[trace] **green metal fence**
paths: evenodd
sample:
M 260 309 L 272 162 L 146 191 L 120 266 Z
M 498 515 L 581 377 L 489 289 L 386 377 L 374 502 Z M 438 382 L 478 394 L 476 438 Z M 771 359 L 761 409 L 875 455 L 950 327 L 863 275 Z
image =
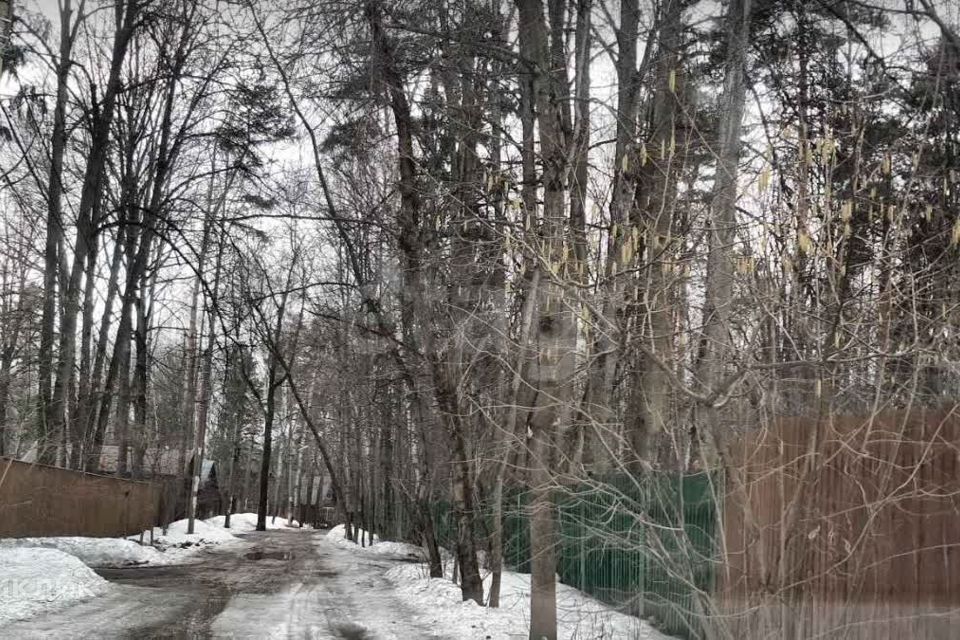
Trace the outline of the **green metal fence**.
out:
M 628 613 L 648 619 L 666 633 L 693 640 L 703 637 L 704 604 L 712 587 L 717 516 L 714 479 L 709 474 L 682 474 L 657 472 L 640 477 L 614 476 L 556 490 L 555 498 L 558 526 L 557 571 L 561 582 L 577 588 Z M 530 544 L 528 497 L 522 489 L 506 492 L 503 518 L 505 563 L 516 571 L 529 572 Z M 436 531 L 442 545 L 455 545 L 456 529 L 447 504 L 437 504 L 434 512 Z M 478 537 L 490 530 L 489 514 L 485 521 L 478 519 Z

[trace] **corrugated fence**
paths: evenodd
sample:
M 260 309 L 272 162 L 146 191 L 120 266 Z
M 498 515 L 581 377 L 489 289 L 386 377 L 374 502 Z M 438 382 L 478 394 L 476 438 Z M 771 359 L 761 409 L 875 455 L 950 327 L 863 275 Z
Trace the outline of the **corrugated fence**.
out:
M 702 611 L 712 589 L 714 570 L 715 506 L 713 476 L 706 474 L 683 475 L 658 471 L 642 477 L 614 476 L 556 490 L 557 514 L 560 536 L 557 554 L 559 580 L 627 613 L 653 620 L 662 631 L 685 638 L 703 637 Z M 529 516 L 526 492 L 513 490 L 504 499 L 504 560 L 507 565 L 521 572 L 529 572 L 530 555 Z M 435 524 L 441 544 L 455 545 L 456 529 L 447 504 L 437 505 Z M 489 532 L 490 522 L 483 525 Z
M 84 536 L 121 536 L 139 533 L 157 524 L 160 511 L 161 487 L 151 483 L 127 480 L 0 458 L 0 537 L 57 536 L 71 535 Z
M 687 639 L 872 640 L 960 638 L 960 415 L 955 411 L 916 411 L 857 416 L 779 419 L 734 443 L 726 475 L 655 472 L 635 477 L 616 476 L 555 489 L 559 537 L 557 553 L 560 580 L 626 612 L 652 620 L 664 632 Z M 504 562 L 514 570 L 530 571 L 529 511 L 525 492 L 513 490 L 504 498 Z M 456 530 L 446 503 L 435 509 L 436 528 L 442 545 L 455 545 Z M 479 524 L 478 538 L 483 540 L 492 527 L 488 517 Z
M 743 439 L 733 451 L 734 463 L 722 517 L 727 560 L 716 589 L 723 615 L 718 621 L 732 638 L 883 640 L 901 639 L 932 640 L 960 637 L 960 418 L 955 411 L 917 411 L 912 413 L 886 412 L 869 417 L 837 416 L 822 420 L 783 419 Z

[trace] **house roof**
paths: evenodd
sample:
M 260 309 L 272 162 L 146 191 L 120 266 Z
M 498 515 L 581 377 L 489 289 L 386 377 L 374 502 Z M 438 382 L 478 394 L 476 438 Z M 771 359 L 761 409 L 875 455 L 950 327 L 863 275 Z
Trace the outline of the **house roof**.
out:
M 169 475 L 174 476 L 179 474 L 179 451 L 171 448 L 148 447 L 145 452 L 143 464 L 144 473 L 155 475 Z M 101 449 L 100 462 L 100 471 L 110 473 L 116 473 L 118 468 L 119 445 L 103 445 Z

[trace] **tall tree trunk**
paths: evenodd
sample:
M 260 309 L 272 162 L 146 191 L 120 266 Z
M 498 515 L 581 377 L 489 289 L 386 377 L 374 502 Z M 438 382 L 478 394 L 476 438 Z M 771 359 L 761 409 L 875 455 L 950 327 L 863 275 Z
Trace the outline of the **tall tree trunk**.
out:
M 383 530 L 393 538 L 398 538 L 402 535 L 397 529 L 394 520 L 394 493 L 393 489 L 394 479 L 394 464 L 393 431 L 395 422 L 393 417 L 388 411 L 384 411 L 384 415 L 381 420 L 379 438 L 380 442 L 379 453 L 379 467 L 381 479 L 379 486 Z
M 313 436 L 326 468 L 331 477 L 331 484 L 338 501 L 342 503 L 346 502 L 344 508 L 348 523 L 352 523 L 352 505 L 347 497 L 346 491 L 349 485 L 341 472 L 347 465 L 342 464 L 338 467 L 334 462 L 333 455 L 325 440 L 313 419 L 307 403 L 296 382 L 296 377 L 291 374 L 290 366 L 281 352 L 271 345 L 271 357 L 275 357 L 277 363 L 282 369 L 290 390 L 297 404 L 301 417 Z M 295 336 L 299 331 L 299 326 L 302 319 L 302 308 Z M 346 436 L 341 436 L 343 441 Z M 341 424 L 345 423 L 341 419 Z
M 135 477 L 141 477 L 143 470 L 143 464 L 148 440 L 147 436 L 149 375 L 149 330 L 152 302 L 148 306 L 147 299 L 153 301 L 156 282 L 156 278 L 148 279 L 148 273 L 142 273 L 139 288 L 141 294 L 137 297 L 135 306 L 136 324 L 134 335 L 134 342 L 136 346 L 136 358 L 134 370 L 134 434 L 133 438 L 134 454 L 132 470 Z M 154 445 L 159 448 L 160 443 L 155 441 Z
M 624 301 L 624 271 L 633 265 L 634 257 L 622 249 L 628 245 L 635 252 L 630 224 L 634 187 L 639 166 L 636 141 L 640 73 L 637 68 L 639 5 L 637 0 L 623 0 L 620 4 L 620 24 L 616 34 L 618 57 L 616 67 L 618 84 L 616 122 L 617 127 L 613 169 L 612 197 L 610 207 L 611 232 L 606 246 L 606 258 L 600 280 L 600 316 L 591 327 L 591 358 L 582 402 L 578 412 L 579 429 L 582 433 L 583 464 L 597 473 L 610 468 L 614 461 L 611 452 L 618 450 L 614 432 L 614 409 L 611 396 L 617 363 L 616 348 L 618 341 L 619 318 Z
M 249 447 L 247 447 L 246 456 L 242 455 L 244 471 L 241 498 L 242 509 L 246 512 L 248 507 L 251 490 L 253 450 L 252 441 Z
M 268 360 L 267 366 L 268 376 L 264 403 L 264 439 L 260 470 L 260 480 L 256 530 L 265 532 L 269 494 L 269 478 L 271 465 L 273 426 L 276 410 L 276 392 L 285 381 L 292 381 L 289 368 L 283 360 L 282 345 L 283 331 L 290 280 L 293 270 L 292 266 L 287 283 L 276 307 L 276 319 L 271 327 L 264 317 L 263 319 L 267 336 Z M 299 332 L 303 311 L 302 306 L 295 335 Z M 244 375 L 251 389 L 256 391 L 244 369 Z M 295 339 L 291 352 L 296 353 Z M 281 366 L 284 371 L 280 373 Z
M 198 463 L 194 465 L 194 473 L 191 482 L 192 487 L 191 491 L 188 516 L 188 531 L 192 531 L 197 509 L 198 492 L 205 479 L 202 474 L 210 400 L 212 393 L 212 364 L 216 338 L 213 307 L 212 305 L 207 322 L 208 342 L 202 355 L 202 362 L 200 376 L 200 387 L 198 401 L 197 421 L 194 444 L 194 449 Z
M 510 457 L 510 448 L 517 442 L 522 441 L 521 430 L 521 417 L 526 418 L 528 412 L 520 410 L 521 385 L 524 379 L 524 370 L 534 358 L 529 352 L 532 326 L 538 300 L 541 272 L 539 268 L 535 268 L 526 290 L 520 321 L 520 333 L 516 359 L 509 388 L 505 423 L 507 432 L 504 436 L 504 441 L 507 446 L 500 452 L 495 474 L 492 501 L 492 526 L 491 557 L 492 575 L 488 606 L 499 607 L 500 592 L 503 566 L 503 503 L 507 464 Z
M 673 332 L 672 294 L 668 271 L 674 245 L 671 237 L 681 156 L 677 151 L 684 146 L 681 97 L 684 90 L 679 52 L 682 32 L 682 0 L 664 0 L 661 7 L 655 86 L 647 147 L 650 158 L 637 184 L 637 224 L 644 229 L 644 278 L 639 284 L 643 310 L 639 328 L 641 349 L 633 374 L 640 379 L 633 384 L 628 402 L 628 429 L 634 455 L 627 466 L 636 472 L 649 462 L 651 441 L 663 431 L 669 409 L 670 381 L 663 367 L 673 367 Z
M 472 461 L 468 455 L 456 394 L 449 372 L 437 349 L 434 321 L 427 307 L 427 294 L 423 264 L 424 239 L 414 157 L 413 120 L 409 103 L 404 92 L 404 80 L 396 66 L 393 44 L 384 32 L 380 3 L 368 2 L 365 9 L 366 17 L 372 31 L 374 54 L 379 64 L 378 72 L 388 95 L 397 133 L 400 203 L 400 228 L 399 241 L 403 265 L 402 305 L 411 321 L 407 328 L 415 327 L 416 342 L 425 356 L 434 383 L 437 402 L 444 411 L 442 417 L 452 444 L 454 457 L 453 490 L 454 513 L 458 531 L 458 556 L 461 561 L 461 590 L 463 598 L 482 603 L 483 587 L 479 572 L 474 526 L 474 495 Z
M 285 490 L 289 482 L 290 472 L 290 460 L 292 425 L 288 409 L 289 401 L 285 389 L 281 388 L 281 396 L 280 403 L 282 419 L 280 427 L 281 449 L 277 457 L 277 467 L 275 473 L 276 480 L 274 486 L 271 514 L 271 522 L 275 523 L 277 516 L 281 514 L 282 507 L 286 500 Z M 282 500 L 281 493 L 285 493 Z
M 142 213 L 139 242 L 133 263 L 129 266 L 123 294 L 115 347 L 104 383 L 97 423 L 93 431 L 92 442 L 85 466 L 90 471 L 98 465 L 114 384 L 119 364 L 125 356 L 123 350 L 129 351 L 132 328 L 132 310 L 142 283 L 146 281 L 146 276 L 163 204 L 163 199 L 170 171 L 178 154 L 182 138 L 173 139 L 173 114 L 177 96 L 178 83 L 172 79 L 166 84 L 160 126 L 160 132 L 150 184 L 150 194 Z M 185 63 L 185 35 L 182 35 L 177 50 L 172 54 L 173 64 L 170 74 L 173 79 L 179 78 Z M 134 20 L 134 8 L 129 8 L 124 20 Z M 131 5 L 137 4 L 131 0 Z
M 301 481 L 303 470 L 303 460 L 302 431 L 297 429 L 297 434 L 293 457 L 295 462 L 290 467 L 292 473 L 289 477 L 288 490 L 287 526 L 293 526 L 294 518 L 301 519 L 297 511 L 300 504 L 300 497 Z M 300 524 L 302 527 L 302 519 Z
M 11 310 L 13 316 L 9 326 L 4 327 L 2 345 L 2 351 L 0 351 L 0 456 L 6 455 L 7 425 L 7 413 L 13 361 L 16 354 L 25 317 L 27 312 L 24 293 L 26 288 L 25 271 L 18 286 L 18 300 L 16 308 Z
M 130 366 L 131 358 L 129 342 L 129 336 L 127 336 L 128 344 L 123 348 L 120 365 L 116 409 L 115 435 L 118 443 L 117 473 L 121 475 L 126 475 L 128 470 L 129 450 L 129 419 L 130 397 Z
M 144 215 L 146 227 L 140 234 L 140 243 L 133 261 L 129 267 L 120 309 L 120 319 L 118 325 L 114 348 L 104 383 L 91 444 L 86 453 L 85 468 L 89 471 L 97 470 L 112 403 L 114 386 L 119 384 L 120 393 L 124 392 L 123 387 L 129 383 L 122 382 L 122 376 L 128 375 L 132 326 L 132 308 L 137 295 L 141 278 L 147 266 L 153 235 L 152 216 Z
M 509 228 L 505 210 L 505 189 L 498 184 L 492 196 L 495 219 L 500 228 L 501 241 L 489 243 L 498 254 L 491 285 L 494 291 L 492 305 L 497 315 L 494 319 L 494 331 L 500 335 L 499 356 L 507 361 L 512 353 L 516 353 L 509 369 L 498 369 L 499 387 L 505 399 L 502 426 L 499 436 L 500 445 L 495 451 L 496 464 L 494 468 L 490 499 L 491 527 L 489 543 L 491 582 L 487 603 L 489 607 L 499 607 L 503 567 L 503 503 L 508 461 L 519 440 L 520 416 L 527 417 L 518 405 L 522 380 L 522 370 L 530 359 L 528 353 L 536 290 L 539 285 L 540 272 L 533 261 L 525 260 L 525 270 L 521 278 L 523 304 L 519 324 L 519 337 L 516 350 L 511 348 L 506 287 L 506 256 L 511 250 L 507 237 Z M 499 76 L 506 70 L 498 64 L 488 92 L 493 134 L 491 141 L 491 163 L 498 174 L 502 169 L 504 104 L 498 88 Z M 521 100 L 527 114 L 522 117 L 523 147 L 528 150 L 527 132 L 532 145 L 532 108 L 529 104 L 533 97 Z M 494 38 L 502 46 L 507 46 L 505 37 L 506 19 L 498 12 L 498 23 L 494 31 Z M 535 206 L 535 197 L 526 193 L 534 190 L 534 184 L 522 185 L 524 206 Z M 525 152 L 522 157 L 524 174 L 528 169 L 534 169 L 532 153 Z
M 721 103 L 721 117 L 716 176 L 714 183 L 708 228 L 708 249 L 701 354 L 697 372 L 700 383 L 708 390 L 720 383 L 724 361 L 731 356 L 733 348 L 729 325 L 734 279 L 733 259 L 737 222 L 736 218 L 737 184 L 746 89 L 745 68 L 749 37 L 752 0 L 729 0 L 726 19 L 727 45 L 724 66 L 725 83 Z M 697 428 L 701 441 L 701 453 L 707 468 L 712 468 L 718 461 L 717 411 L 708 405 L 702 413 Z
M 107 294 L 101 319 L 93 361 L 92 370 L 88 378 L 86 392 L 81 394 L 78 417 L 80 424 L 76 431 L 80 439 L 71 451 L 70 468 L 79 469 L 83 468 L 85 454 L 81 453 L 91 446 L 94 430 L 97 423 L 98 395 L 103 392 L 101 385 L 104 365 L 106 361 L 114 306 L 118 293 L 119 273 L 128 237 L 125 221 L 122 212 L 114 247 L 107 286 Z
M 265 47 L 282 80 L 285 91 L 301 124 L 308 133 L 316 172 L 327 208 L 331 212 L 338 211 L 326 178 L 321 155 L 321 146 L 316 130 L 300 107 L 297 98 L 293 92 L 285 64 L 278 58 L 256 12 L 252 10 L 251 14 Z M 373 314 L 381 331 L 386 335 L 396 334 L 396 327 L 373 293 L 376 289 L 370 285 L 349 229 L 340 217 L 334 216 L 333 221 L 351 267 L 365 309 Z M 415 510 L 428 552 L 431 577 L 442 577 L 442 565 L 426 500 L 430 497 L 429 482 L 431 468 L 422 454 L 418 459 L 422 470 L 416 496 L 417 502 Z M 392 354 L 411 392 L 415 409 L 422 419 L 417 425 L 422 428 L 430 413 L 414 367 L 406 360 L 399 349 L 393 349 Z M 401 322 L 406 340 L 413 340 L 410 321 L 409 305 L 401 304 Z M 321 442 L 318 432 L 314 431 L 316 441 Z M 325 457 L 325 462 L 330 463 L 330 458 Z M 420 451 L 424 451 L 429 447 L 422 447 Z M 351 517 L 348 510 L 346 516 Z
M 203 275 L 198 275 L 194 282 L 191 298 L 188 327 L 184 340 L 184 360 L 182 404 L 180 409 L 181 423 L 179 466 L 181 477 L 185 478 L 193 471 L 191 478 L 196 474 L 195 463 L 195 420 L 196 422 L 198 353 L 197 346 L 198 320 L 200 299 L 200 281 Z M 207 225 L 205 223 L 197 274 L 202 274 L 203 257 L 209 238 Z M 192 485 L 189 485 L 187 499 L 189 503 L 192 492 Z
M 92 344 L 94 321 L 94 304 L 95 288 L 100 245 L 97 237 L 93 248 L 87 257 L 87 263 L 84 272 L 84 289 L 81 316 L 81 341 L 79 371 L 75 374 L 78 379 L 76 385 L 76 394 L 71 394 L 72 404 L 69 411 L 72 418 L 69 431 L 69 464 L 71 468 L 78 468 L 86 420 L 85 409 L 89 404 Z
M 565 299 L 562 281 L 569 277 L 568 240 L 566 232 L 567 129 L 565 125 L 566 65 L 559 69 L 552 62 L 542 0 L 516 0 L 519 13 L 519 43 L 524 72 L 533 76 L 527 88 L 533 92 L 530 99 L 536 108 L 540 136 L 543 194 L 543 218 L 541 231 L 544 253 L 539 257 L 547 267 L 539 292 L 534 330 L 535 357 L 525 371 L 528 385 L 538 391 L 530 417 L 529 468 L 531 523 L 531 616 L 529 637 L 533 640 L 555 640 L 557 636 L 556 603 L 556 537 L 553 498 L 553 467 L 558 458 L 555 445 L 568 427 L 576 338 L 576 330 L 572 310 Z M 550 26 L 555 33 L 563 28 L 562 22 L 556 19 Z
M 592 34 L 592 14 L 593 0 L 577 0 L 575 38 L 575 117 L 572 140 L 572 152 L 573 162 L 570 205 L 570 223 L 576 262 L 575 271 L 579 282 L 587 282 L 588 250 L 588 242 L 586 229 L 587 219 L 587 190 L 589 179 L 589 154 L 591 126 L 590 77 Z
M 128 46 L 136 24 L 139 11 L 139 0 L 128 0 L 115 6 L 115 32 L 108 79 L 103 97 L 93 117 L 90 146 L 77 213 L 77 225 L 72 264 L 65 289 L 62 293 L 63 298 L 60 331 L 59 358 L 51 400 L 53 421 L 48 425 L 55 434 L 65 434 L 70 383 L 74 376 L 77 324 L 80 296 L 80 284 L 88 254 L 94 247 L 99 221 L 93 217 L 99 209 L 97 205 L 102 196 L 104 170 L 109 148 L 109 139 L 117 98 L 121 85 L 121 75 Z
M 264 437 L 260 468 L 259 493 L 256 531 L 266 531 L 269 488 L 269 479 L 271 466 L 272 444 L 272 435 L 275 412 L 275 399 L 277 388 L 277 366 L 275 362 L 271 362 L 268 369 L 268 376 L 264 414 Z
M 239 506 L 243 491 L 241 480 L 244 471 L 243 462 L 243 427 L 245 423 L 248 398 L 246 384 L 242 370 L 241 360 L 244 356 L 243 349 L 235 344 L 227 348 L 225 356 L 224 377 L 222 384 L 225 408 L 221 415 L 221 422 L 227 422 L 230 435 L 230 460 L 226 483 L 226 517 L 225 526 L 229 527 L 231 516 Z
M 212 393 L 212 376 L 213 358 L 216 341 L 216 317 L 218 305 L 217 299 L 221 274 L 223 243 L 219 242 L 216 257 L 213 282 L 208 292 L 204 295 L 204 299 L 210 298 L 205 305 L 207 337 L 207 344 L 202 354 L 200 370 L 200 387 L 198 399 L 197 416 L 193 447 L 194 455 L 199 461 L 194 465 L 188 507 L 188 532 L 192 534 L 194 530 L 198 493 L 201 485 L 204 480 L 201 476 L 210 400 Z M 213 219 L 219 209 L 219 205 L 214 209 L 208 206 L 208 213 L 205 217 L 204 228 L 204 243 L 208 243 L 212 233 Z M 198 268 L 198 281 L 202 277 L 206 246 L 201 251 Z M 207 203 L 213 203 L 211 197 Z
M 54 427 L 55 421 L 53 399 L 52 378 L 54 370 L 53 357 L 57 308 L 57 289 L 64 222 L 62 212 L 64 154 L 67 143 L 66 111 L 73 42 L 76 36 L 76 25 L 71 24 L 72 7 L 71 0 L 64 0 L 60 12 L 60 40 L 59 55 L 56 63 L 57 85 L 51 138 L 50 165 L 47 193 L 46 235 L 44 257 L 44 278 L 42 312 L 38 360 L 38 461 L 47 464 L 55 463 L 56 453 L 50 442 L 55 436 Z

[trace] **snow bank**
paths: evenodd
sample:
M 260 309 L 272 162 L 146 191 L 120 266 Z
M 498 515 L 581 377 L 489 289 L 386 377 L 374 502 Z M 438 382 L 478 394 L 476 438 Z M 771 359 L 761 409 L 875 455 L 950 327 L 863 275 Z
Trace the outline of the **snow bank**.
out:
M 162 528 L 154 528 L 154 544 L 163 549 L 174 547 L 191 547 L 227 543 L 238 540 L 230 531 L 210 524 L 202 520 L 194 520 L 194 533 L 188 535 L 188 520 L 184 519 L 169 524 L 165 535 Z
M 355 544 L 346 539 L 346 527 L 342 523 L 334 527 L 327 533 L 326 538 L 332 541 L 343 540 L 352 545 Z M 358 538 L 362 535 L 366 538 L 365 539 L 369 538 L 369 532 L 358 527 L 354 527 Z M 377 534 L 373 534 L 374 543 L 379 542 L 380 538 Z
M 257 513 L 240 513 L 231 515 L 230 526 L 229 532 L 240 533 L 256 530 L 257 518 Z M 286 518 L 277 517 L 274 523 L 273 517 L 268 517 L 266 523 L 267 530 L 285 529 L 289 529 Z M 209 525 L 223 529 L 226 520 L 226 516 L 220 515 L 208 519 L 204 521 Z M 297 521 L 294 520 L 294 528 L 300 529 L 297 526 Z
M 76 557 L 86 565 L 93 567 L 117 567 L 141 565 L 165 565 L 189 562 L 194 551 L 205 546 L 233 542 L 238 539 L 229 531 L 203 521 L 195 520 L 195 534 L 186 534 L 188 520 L 181 520 L 170 524 L 166 536 L 160 528 L 154 528 L 154 546 L 138 544 L 139 535 L 128 538 L 51 537 L 0 539 L 0 549 L 29 548 L 55 549 Z M 145 539 L 149 540 L 149 534 L 145 532 Z
M 57 549 L 39 548 L 6 547 L 0 549 L 0 625 L 10 621 L 32 617 L 41 612 L 63 607 L 76 601 L 105 593 L 109 588 L 109 583 L 91 570 L 77 558 Z
M 17 548 L 36 548 L 55 549 L 79 558 L 85 564 L 92 567 L 117 567 L 141 565 L 163 565 L 188 562 L 193 551 L 205 546 L 238 541 L 234 533 L 242 533 L 255 530 L 256 514 L 247 513 L 232 515 L 230 531 L 223 528 L 224 516 L 218 516 L 205 521 L 195 520 L 195 534 L 187 534 L 188 520 L 180 520 L 170 524 L 166 536 L 159 527 L 154 529 L 154 546 L 138 544 L 139 535 L 126 538 L 48 537 L 0 539 L 0 549 Z M 272 525 L 268 518 L 268 529 L 286 528 L 285 520 Z M 145 540 L 149 540 L 149 533 L 145 532 Z
M 464 640 L 479 640 L 492 639 L 501 640 L 527 638 L 527 618 L 523 620 L 519 612 L 505 608 L 489 609 L 478 605 L 472 601 L 462 602 L 460 588 L 448 578 L 428 578 L 424 567 L 416 565 L 398 565 L 386 572 L 386 576 L 396 587 L 397 593 L 401 600 L 415 611 L 418 622 L 434 628 L 443 629 Z
M 425 551 L 419 546 L 407 543 L 390 541 L 381 541 L 378 536 L 374 534 L 374 544 L 366 546 L 351 541 L 345 538 L 345 525 L 337 525 L 326 534 L 327 540 L 341 547 L 369 554 L 385 556 L 405 556 L 425 560 L 426 556 Z M 356 533 L 359 540 L 362 532 L 365 541 L 369 538 L 369 533 L 359 528 Z
M 141 545 L 131 540 L 119 538 L 60 537 L 31 538 L 0 539 L 0 549 L 25 548 L 36 548 L 55 549 L 79 558 L 85 565 L 97 567 L 114 567 L 147 564 L 167 564 L 172 560 L 155 548 Z
M 530 611 L 530 575 L 506 571 L 502 573 L 500 609 L 482 607 L 471 601 L 462 602 L 460 588 L 449 579 L 450 567 L 445 578 L 429 578 L 425 567 L 418 565 L 399 565 L 387 571 L 386 577 L 396 585 L 399 597 L 419 613 L 419 620 L 426 624 L 458 630 L 457 637 L 471 640 L 488 638 L 502 640 L 527 637 Z M 592 640 L 628 638 L 638 640 L 665 640 L 669 638 L 637 618 L 620 613 L 569 586 L 557 584 L 558 637 L 564 640 Z M 484 578 L 485 595 L 489 593 L 491 575 Z

